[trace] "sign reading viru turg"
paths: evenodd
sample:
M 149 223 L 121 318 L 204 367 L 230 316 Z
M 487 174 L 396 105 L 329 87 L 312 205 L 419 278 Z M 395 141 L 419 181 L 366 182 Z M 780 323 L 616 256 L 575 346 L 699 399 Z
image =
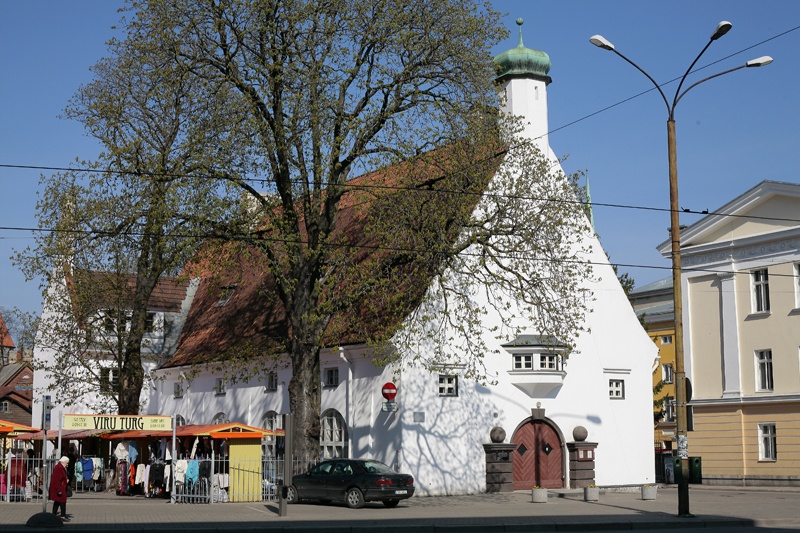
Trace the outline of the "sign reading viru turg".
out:
M 63 425 L 63 429 L 123 431 L 136 430 L 172 430 L 172 417 L 166 416 L 114 415 L 74 414 L 64 414 Z

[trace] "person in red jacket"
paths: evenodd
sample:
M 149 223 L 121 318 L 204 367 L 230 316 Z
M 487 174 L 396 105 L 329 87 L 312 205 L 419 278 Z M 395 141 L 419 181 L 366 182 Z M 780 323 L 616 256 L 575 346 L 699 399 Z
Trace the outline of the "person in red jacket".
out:
M 53 471 L 49 489 L 49 499 L 53 501 L 53 515 L 58 514 L 59 507 L 61 513 L 60 517 L 62 521 L 69 521 L 66 511 L 68 476 L 66 468 L 69 463 L 69 457 L 63 456 L 55 466 Z

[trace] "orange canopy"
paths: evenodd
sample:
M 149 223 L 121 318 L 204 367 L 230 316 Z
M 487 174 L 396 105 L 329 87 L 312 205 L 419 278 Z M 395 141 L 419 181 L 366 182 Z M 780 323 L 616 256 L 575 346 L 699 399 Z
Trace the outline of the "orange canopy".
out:
M 284 430 L 268 430 L 234 422 L 224 424 L 184 425 L 176 427 L 175 431 L 176 437 L 207 436 L 223 439 L 236 438 L 261 438 L 267 436 L 285 435 Z M 143 430 L 134 430 L 116 433 L 104 433 L 101 437 L 111 440 L 128 440 L 157 437 L 172 437 L 172 430 L 149 431 Z
M 0 433 L 1 433 L 7 436 L 12 436 L 16 437 L 19 433 L 34 432 L 39 430 L 33 427 L 21 424 L 15 423 L 10 421 L 0 420 Z

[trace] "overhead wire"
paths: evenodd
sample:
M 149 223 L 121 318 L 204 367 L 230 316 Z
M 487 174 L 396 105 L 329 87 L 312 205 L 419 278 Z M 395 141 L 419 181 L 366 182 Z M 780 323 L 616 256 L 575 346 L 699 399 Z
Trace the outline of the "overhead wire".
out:
M 60 172 L 108 173 L 125 174 L 144 174 L 156 177 L 220 179 L 219 177 L 187 174 L 153 173 L 145 173 L 112 169 L 100 169 L 28 165 L 0 164 L 0 168 L 19 169 Z M 608 203 L 589 201 L 554 199 L 517 195 L 497 195 L 498 197 L 515 199 L 539 201 L 552 201 L 581 204 L 585 206 L 640 210 L 662 212 L 671 212 L 673 209 L 627 204 Z M 735 214 L 705 210 L 679 209 L 680 213 L 772 221 L 800 223 L 800 219 Z M 651 88 L 551 130 L 541 136 L 549 135 L 616 107 L 655 90 Z M 693 72 L 699 71 L 799 29 L 799 25 L 693 70 Z M 65 231 L 48 228 L 33 228 L 7 226 L 0 227 L 0 231 L 52 232 Z M 641 265 L 608 262 L 608 265 L 631 268 L 640 268 L 662 270 L 672 270 L 669 266 Z M 355 188 L 361 189 L 376 188 L 399 190 L 421 190 L 417 188 L 383 185 L 358 184 Z M 714 269 L 700 269 L 682 268 L 683 271 L 699 271 L 729 274 L 737 272 Z M 461 191 L 439 189 L 432 192 L 456 194 L 480 194 Z M 268 180 L 256 178 L 236 178 L 240 181 L 262 183 Z M 173 235 L 173 237 L 210 238 L 222 238 L 196 235 Z M 377 247 L 386 250 L 418 252 L 420 250 L 406 250 Z M 680 76 L 661 84 L 661 86 L 678 81 Z M 104 232 L 91 232 L 87 230 L 80 232 L 100 235 Z M 145 236 L 145 233 L 128 233 L 133 236 Z

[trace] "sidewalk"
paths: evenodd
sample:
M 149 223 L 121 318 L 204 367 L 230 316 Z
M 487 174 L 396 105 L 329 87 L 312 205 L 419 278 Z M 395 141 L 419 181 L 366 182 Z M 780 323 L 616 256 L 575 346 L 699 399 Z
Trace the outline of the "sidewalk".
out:
M 277 502 L 204 504 L 170 504 L 164 500 L 109 495 L 79 494 L 69 500 L 68 511 L 74 517 L 60 531 L 168 531 L 172 533 L 218 531 L 234 531 L 242 533 L 265 530 L 284 533 L 363 532 L 380 530 L 385 533 L 413 530 L 417 533 L 457 532 L 461 533 L 545 531 L 582 531 L 604 529 L 676 529 L 709 527 L 730 528 L 749 526 L 800 529 L 800 489 L 734 488 L 691 486 L 689 507 L 695 518 L 677 518 L 677 488 L 660 486 L 656 501 L 642 501 L 638 492 L 602 492 L 598 503 L 586 503 L 576 491 L 552 491 L 547 504 L 532 504 L 529 492 L 442 497 L 417 497 L 404 501 L 395 509 L 387 509 L 380 504 L 369 504 L 361 510 L 351 510 L 343 505 L 302 503 L 288 506 L 287 516 L 279 517 Z M 0 503 L 0 531 L 7 533 L 50 531 L 26 526 L 28 519 L 43 510 L 40 503 Z

